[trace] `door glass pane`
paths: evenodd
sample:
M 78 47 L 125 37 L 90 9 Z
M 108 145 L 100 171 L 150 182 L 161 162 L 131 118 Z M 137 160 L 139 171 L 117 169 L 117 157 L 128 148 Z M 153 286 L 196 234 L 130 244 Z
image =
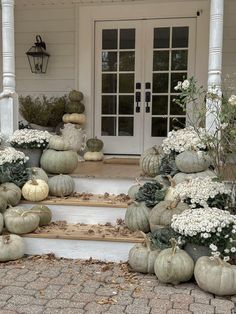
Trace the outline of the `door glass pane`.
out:
M 120 32 L 120 49 L 135 49 L 135 29 L 121 29 Z
M 134 91 L 134 74 L 119 74 L 119 92 L 122 93 L 133 93 Z
M 116 29 L 110 29 L 106 30 L 103 30 L 102 33 L 102 49 L 117 49 L 118 37 L 118 30 Z
M 116 134 L 116 117 L 102 117 L 102 136 L 115 136 Z
M 102 74 L 102 93 L 116 93 L 117 91 L 117 74 Z
M 186 50 L 173 50 L 172 53 L 171 69 L 174 70 L 187 70 L 188 58 L 188 51 Z
M 188 47 L 188 43 L 189 29 L 188 27 L 173 27 L 172 34 L 172 48 L 181 48 Z
M 170 131 L 174 129 L 175 130 L 181 129 L 185 127 L 186 121 L 186 119 L 184 118 L 171 118 L 170 121 Z
M 119 114 L 134 114 L 134 96 L 127 96 L 121 95 L 123 96 L 119 96 Z
M 153 70 L 156 71 L 169 70 L 169 52 L 168 50 L 166 51 L 154 51 L 153 58 Z
M 167 135 L 167 118 L 157 117 L 153 117 L 152 120 L 152 129 L 151 131 L 152 137 L 166 137 Z
M 171 76 L 171 92 L 176 93 L 177 91 L 176 92 L 174 88 L 178 83 L 178 81 L 182 81 L 187 78 L 187 73 L 172 73 Z
M 152 99 L 152 115 L 164 115 L 168 114 L 168 96 L 153 96 Z
M 170 28 L 168 27 L 165 27 L 161 28 L 155 28 L 154 31 L 154 48 L 169 48 L 170 44 Z
M 182 107 L 177 104 L 174 100 L 178 98 L 178 97 L 176 94 L 175 96 L 173 95 L 171 96 L 170 107 L 170 114 L 173 115 L 185 115 L 186 113 L 182 108 Z
M 110 96 L 102 96 L 102 114 L 116 114 L 117 100 L 117 99 L 116 95 L 112 96 L 108 95 Z
M 116 71 L 117 69 L 117 52 L 111 52 L 103 51 L 102 54 L 102 70 L 103 72 L 108 71 Z
M 119 57 L 120 55 L 119 66 L 119 71 L 134 71 L 135 67 L 135 52 L 133 51 L 125 51 L 121 52 L 120 51 Z
M 119 136 L 133 136 L 133 117 L 119 117 Z
M 167 93 L 168 91 L 168 78 L 169 74 L 167 73 L 154 73 L 153 76 L 153 92 L 156 93 Z

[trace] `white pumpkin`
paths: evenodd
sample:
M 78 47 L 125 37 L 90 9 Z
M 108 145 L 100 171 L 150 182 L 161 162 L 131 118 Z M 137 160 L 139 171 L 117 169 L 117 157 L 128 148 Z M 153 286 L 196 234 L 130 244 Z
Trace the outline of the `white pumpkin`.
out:
M 216 174 L 212 171 L 208 169 L 207 170 L 199 172 L 193 173 L 186 173 L 180 172 L 176 174 L 173 178 L 173 179 L 176 183 L 177 184 L 181 183 L 185 181 L 187 181 L 191 179 L 199 178 L 212 177 L 216 177 Z
M 208 169 L 211 163 L 211 161 L 209 157 L 206 152 L 200 151 L 185 151 L 176 156 L 175 160 L 177 168 L 182 172 L 188 173 L 192 173 L 204 171 Z
M 49 193 L 49 187 L 47 183 L 43 180 L 39 179 L 34 179 L 34 178 L 26 182 L 22 188 L 22 194 L 25 199 L 30 201 L 37 202 L 46 199 Z
M 53 149 L 59 151 L 63 151 L 70 150 L 69 144 L 68 143 L 63 137 L 58 135 L 56 135 L 52 136 L 49 140 L 49 145 L 48 145 L 50 149 Z
M 85 153 L 84 156 L 84 160 L 89 161 L 99 161 L 103 160 L 104 155 L 103 154 L 102 152 L 89 152 L 89 151 Z
M 223 261 L 218 258 L 214 258 L 212 261 L 208 256 L 203 256 L 198 259 L 195 266 L 194 273 L 195 278 L 199 287 L 205 291 L 221 296 L 226 295 L 236 295 L 236 266 Z
M 10 234 L 6 235 L 0 236 L 0 262 L 5 262 L 22 258 L 24 255 L 24 253 L 25 249 L 23 240 L 20 236 L 13 234 Z

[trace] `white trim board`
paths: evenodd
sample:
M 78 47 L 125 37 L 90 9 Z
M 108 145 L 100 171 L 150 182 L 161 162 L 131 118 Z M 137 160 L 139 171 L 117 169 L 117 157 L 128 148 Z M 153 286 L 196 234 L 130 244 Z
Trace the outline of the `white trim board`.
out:
M 103 261 L 110 262 L 124 262 L 128 260 L 129 251 L 134 245 L 134 243 L 109 242 L 107 241 L 97 241 L 75 240 L 57 239 L 35 238 L 23 237 L 25 245 L 25 254 L 32 255 L 39 255 L 51 253 L 54 253 L 56 257 L 61 257 L 75 259 L 87 259 L 91 258 L 96 259 Z
M 65 221 L 70 224 L 82 223 L 87 224 L 104 224 L 108 222 L 115 225 L 118 218 L 124 219 L 126 210 L 126 208 L 102 207 L 83 206 L 63 205 L 51 205 L 45 205 L 48 206 L 52 212 L 52 221 Z M 36 204 L 30 203 L 24 203 L 20 205 L 25 208 L 31 208 Z

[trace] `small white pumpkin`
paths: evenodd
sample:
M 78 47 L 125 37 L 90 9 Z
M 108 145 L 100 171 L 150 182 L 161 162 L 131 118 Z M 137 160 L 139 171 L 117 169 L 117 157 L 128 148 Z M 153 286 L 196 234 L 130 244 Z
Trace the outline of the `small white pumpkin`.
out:
M 154 263 L 160 251 L 156 249 L 152 250 L 150 240 L 147 235 L 142 232 L 142 233 L 144 237 L 144 242 L 136 245 L 129 251 L 129 257 L 128 262 L 132 269 L 137 272 L 153 274 L 154 272 Z
M 204 171 L 208 169 L 211 163 L 211 161 L 209 157 L 206 152 L 200 151 L 185 151 L 176 156 L 175 160 L 177 168 L 182 172 L 187 173 L 192 173 Z
M 34 179 L 34 178 L 26 182 L 22 188 L 22 194 L 25 199 L 30 201 L 37 202 L 46 199 L 49 193 L 49 188 L 47 183 L 43 180 L 39 179 Z
M 203 256 L 198 259 L 195 266 L 194 273 L 195 278 L 199 287 L 205 291 L 221 296 L 226 295 L 236 295 L 236 266 L 223 261 L 217 257 L 212 260 L 207 256 Z
M 185 181 L 187 181 L 191 179 L 199 178 L 212 177 L 216 177 L 216 174 L 212 171 L 208 169 L 207 170 L 199 172 L 193 173 L 186 173 L 180 172 L 176 174 L 173 178 L 173 179 L 176 183 L 177 184 L 181 183 Z
M 70 149 L 69 145 L 62 136 L 57 135 L 53 135 L 55 136 L 50 137 L 49 142 L 49 148 L 52 149 L 59 151 L 65 151 Z
M 0 262 L 5 262 L 19 259 L 23 257 L 25 249 L 23 240 L 20 236 L 13 234 L 10 234 L 6 235 L 0 236 Z
M 154 270 L 156 275 L 160 282 L 166 283 L 177 284 L 181 282 L 185 282 L 191 279 L 194 269 L 194 263 L 191 257 L 183 250 L 179 249 L 176 245 L 176 241 L 173 243 L 172 241 L 172 248 L 165 249 L 158 255 L 154 265 Z
M 89 161 L 99 161 L 103 160 L 103 156 L 104 157 L 102 152 L 91 152 L 89 151 L 85 153 L 84 156 L 84 160 Z
M 149 219 L 148 219 L 150 211 L 150 210 L 145 204 L 145 202 L 140 202 L 133 201 L 128 207 L 126 211 L 125 218 L 125 223 L 127 226 L 131 231 L 135 231 L 139 230 L 145 232 L 149 232 L 150 230 Z
M 74 192 L 75 187 L 75 183 L 73 179 L 73 178 L 68 175 L 64 175 L 60 174 L 61 175 L 51 177 L 49 180 L 49 191 L 50 195 L 61 197 L 64 197 L 70 195 Z

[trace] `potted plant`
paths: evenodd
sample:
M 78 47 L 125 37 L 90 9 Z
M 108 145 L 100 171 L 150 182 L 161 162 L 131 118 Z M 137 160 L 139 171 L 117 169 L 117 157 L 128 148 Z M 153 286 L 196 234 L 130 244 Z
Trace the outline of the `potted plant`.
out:
M 44 148 L 46 148 L 49 142 L 51 135 L 50 133 L 46 131 L 42 131 L 34 129 L 23 129 L 19 130 L 16 130 L 10 138 L 9 141 L 12 147 L 16 148 L 21 151 L 27 156 L 30 158 L 27 162 L 27 166 L 30 167 L 38 167 L 40 162 L 40 158 L 42 154 Z

